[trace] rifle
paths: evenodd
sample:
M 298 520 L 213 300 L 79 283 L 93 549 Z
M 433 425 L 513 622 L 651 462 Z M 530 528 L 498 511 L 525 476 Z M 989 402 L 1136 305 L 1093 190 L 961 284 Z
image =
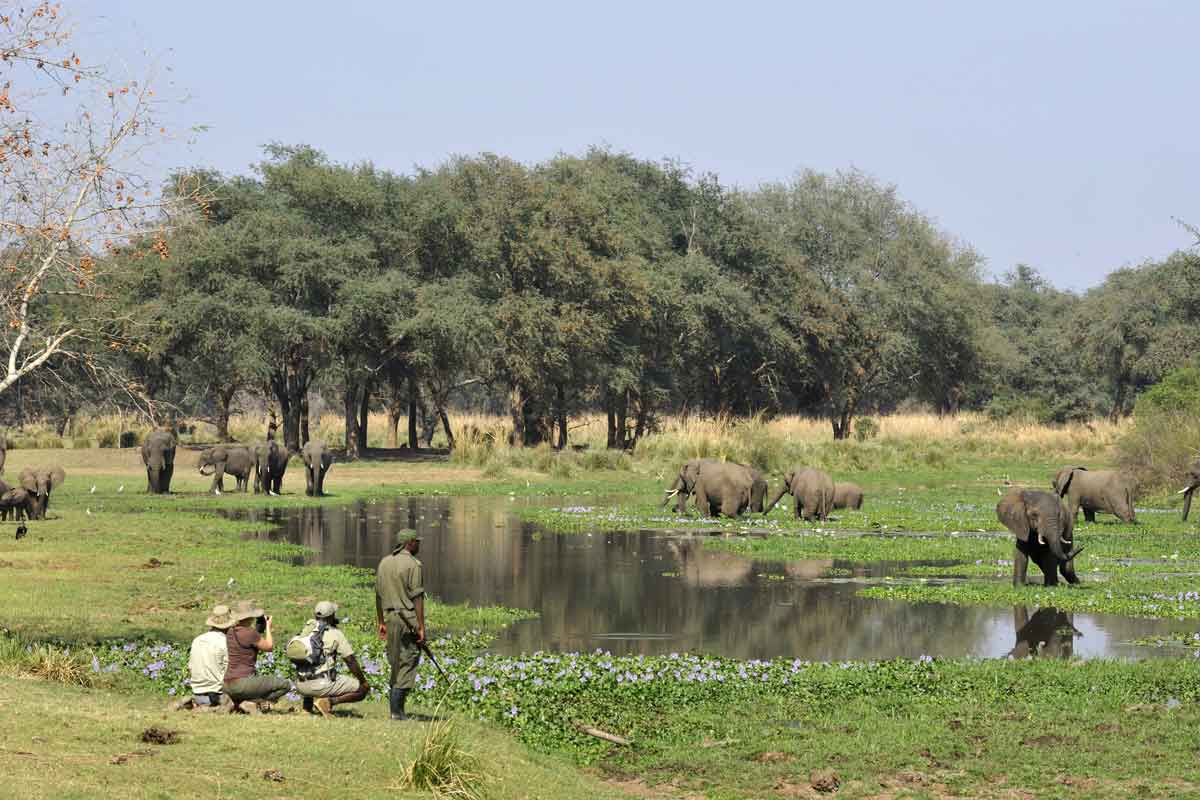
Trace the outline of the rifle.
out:
M 421 651 L 428 657 L 438 671 L 443 680 L 449 680 L 446 674 L 438 662 L 436 658 L 426 643 L 422 641 L 418 646 Z M 418 633 L 404 614 L 395 614 L 403 620 L 409 631 L 413 634 L 414 638 L 418 638 Z

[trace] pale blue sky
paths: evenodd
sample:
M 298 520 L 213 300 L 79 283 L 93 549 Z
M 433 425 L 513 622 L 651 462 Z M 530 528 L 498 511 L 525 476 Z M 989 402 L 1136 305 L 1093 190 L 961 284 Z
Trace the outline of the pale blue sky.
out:
M 828 3 L 530 3 L 251 2 L 148 0 L 77 0 L 67 3 L 82 21 L 81 38 L 97 33 L 118 48 L 145 47 L 171 68 L 170 79 L 192 99 L 170 112 L 175 122 L 210 126 L 187 151 L 172 151 L 166 159 L 244 173 L 267 141 L 313 144 L 338 161 L 368 160 L 397 172 L 487 150 L 530 162 L 600 143 L 648 159 L 677 158 L 743 188 L 786 177 L 804 166 L 826 171 L 853 166 L 898 185 L 901 195 L 986 256 L 993 274 L 1029 262 L 1063 288 L 1087 288 L 1115 268 L 1163 256 L 1192 242 L 1173 215 L 1200 225 L 1200 86 L 1200 4 L 1188 2 Z

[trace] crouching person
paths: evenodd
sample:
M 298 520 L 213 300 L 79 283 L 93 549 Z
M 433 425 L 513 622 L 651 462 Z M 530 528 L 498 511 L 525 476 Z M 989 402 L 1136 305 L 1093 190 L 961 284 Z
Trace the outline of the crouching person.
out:
M 334 705 L 363 701 L 367 695 L 369 688 L 367 680 L 346 636 L 337 626 L 337 604 L 323 600 L 316 605 L 313 619 L 309 620 L 299 635 L 291 638 L 285 652 L 296 668 L 299 679 L 295 688 L 302 697 L 305 710 L 312 713 L 314 707 L 324 716 L 330 716 Z M 339 657 L 353 677 L 338 674 L 337 670 Z
M 193 639 L 189 652 L 189 684 L 192 691 L 192 697 L 181 702 L 177 707 L 183 709 L 211 709 L 221 705 L 224 682 L 228 665 L 227 630 L 234 625 L 232 611 L 224 604 L 215 606 L 206 621 L 209 630 Z
M 256 669 L 257 657 L 260 652 L 270 652 L 273 648 L 271 617 L 265 615 L 264 611 L 248 601 L 240 601 L 233 611 L 234 625 L 227 630 L 228 666 L 224 683 L 226 692 L 232 699 L 235 711 L 269 710 L 271 704 L 277 701 L 292 688 L 288 679 L 273 675 L 258 675 Z M 242 704 L 248 701 L 253 701 L 250 707 L 244 708 Z

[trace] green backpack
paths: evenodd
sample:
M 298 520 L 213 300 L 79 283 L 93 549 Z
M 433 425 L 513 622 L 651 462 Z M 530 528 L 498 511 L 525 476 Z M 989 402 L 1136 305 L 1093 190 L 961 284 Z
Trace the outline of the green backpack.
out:
M 328 626 L 326 622 L 320 621 L 313 632 L 306 636 L 302 633 L 291 638 L 286 645 L 285 653 L 302 678 L 312 677 L 325 661 L 323 635 Z

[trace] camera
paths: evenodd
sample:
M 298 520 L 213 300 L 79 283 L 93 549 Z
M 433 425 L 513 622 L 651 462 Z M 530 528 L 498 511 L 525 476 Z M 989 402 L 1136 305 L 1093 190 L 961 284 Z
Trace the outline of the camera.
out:
M 257 631 L 261 634 L 266 633 L 267 621 L 267 616 L 260 616 L 256 618 L 255 625 Z

